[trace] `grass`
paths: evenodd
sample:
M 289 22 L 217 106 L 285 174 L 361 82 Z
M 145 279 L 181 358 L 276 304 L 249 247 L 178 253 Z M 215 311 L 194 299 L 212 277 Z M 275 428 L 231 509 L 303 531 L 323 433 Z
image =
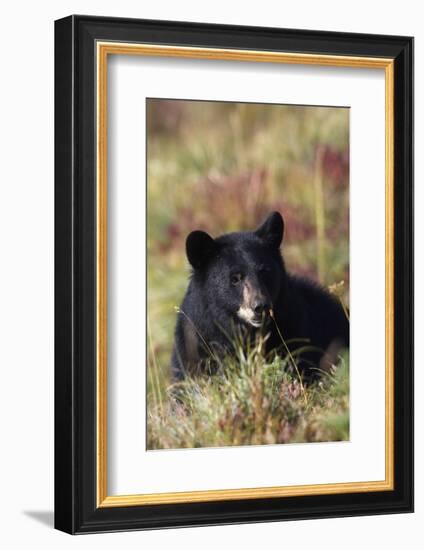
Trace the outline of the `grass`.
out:
M 316 280 L 325 286 L 335 288 L 345 306 L 349 307 L 349 114 L 348 109 L 278 105 L 271 106 L 213 102 L 149 100 L 147 107 L 148 142 L 147 147 L 147 240 L 148 254 L 147 277 L 148 292 L 147 389 L 149 448 L 158 448 L 247 444 L 344 439 L 348 433 L 348 355 L 344 357 L 340 374 L 327 375 L 321 384 L 307 386 L 306 395 L 298 395 L 299 377 L 284 360 L 255 355 L 252 364 L 228 358 L 219 376 L 188 380 L 179 386 L 176 401 L 169 368 L 176 314 L 187 286 L 189 274 L 184 244 L 187 234 L 194 229 L 203 229 L 215 236 L 229 231 L 254 229 L 271 210 L 279 210 L 285 218 L 285 234 L 282 251 L 289 270 Z
M 148 449 L 161 449 L 274 444 L 301 442 L 340 441 L 349 439 L 349 386 L 348 359 L 346 354 L 342 357 L 340 366 L 323 376 L 320 381 L 304 387 L 290 359 L 282 359 L 277 356 L 263 357 L 263 340 L 247 351 L 238 346 L 236 355 L 222 359 L 218 373 L 212 376 L 206 375 L 185 380 L 170 386 L 163 404 L 154 398 L 148 410 Z

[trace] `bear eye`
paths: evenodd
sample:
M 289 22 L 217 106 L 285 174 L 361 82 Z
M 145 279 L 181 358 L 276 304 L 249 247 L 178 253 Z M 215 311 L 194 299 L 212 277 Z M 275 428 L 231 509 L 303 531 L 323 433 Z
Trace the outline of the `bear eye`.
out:
M 236 285 L 240 283 L 242 279 L 242 274 L 240 273 L 235 273 L 230 276 L 231 283 L 232 285 Z

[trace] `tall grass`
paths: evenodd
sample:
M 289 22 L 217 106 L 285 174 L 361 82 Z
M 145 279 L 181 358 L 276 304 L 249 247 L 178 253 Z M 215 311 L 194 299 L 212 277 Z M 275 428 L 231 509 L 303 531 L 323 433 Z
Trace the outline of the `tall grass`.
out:
M 253 348 L 245 350 L 241 345 L 236 348 L 236 355 L 223 358 L 218 373 L 212 376 L 207 375 L 188 378 L 169 387 L 164 409 L 153 403 L 148 410 L 148 449 L 185 448 L 245 445 L 253 445 L 348 440 L 349 434 L 348 355 L 341 357 L 341 366 L 324 375 L 321 381 L 304 387 L 292 367 L 292 358 L 265 357 L 263 353 L 263 342 L 259 342 Z
M 317 271 L 318 279 L 322 281 L 325 280 L 326 272 L 326 254 L 325 223 L 324 193 L 323 186 L 323 163 L 324 149 L 320 144 L 316 149 L 315 170 L 314 178 L 315 212 L 316 237 L 317 245 L 317 250 L 316 254 L 317 260 Z

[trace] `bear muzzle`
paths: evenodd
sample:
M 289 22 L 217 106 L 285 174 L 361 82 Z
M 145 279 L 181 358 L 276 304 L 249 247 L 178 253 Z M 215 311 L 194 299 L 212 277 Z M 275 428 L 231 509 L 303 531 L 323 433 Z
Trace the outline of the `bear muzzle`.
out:
M 245 322 L 257 328 L 261 327 L 264 321 L 267 317 L 271 308 L 270 302 L 262 291 L 252 286 L 249 280 L 246 280 L 243 287 L 242 302 L 237 312 L 238 317 Z

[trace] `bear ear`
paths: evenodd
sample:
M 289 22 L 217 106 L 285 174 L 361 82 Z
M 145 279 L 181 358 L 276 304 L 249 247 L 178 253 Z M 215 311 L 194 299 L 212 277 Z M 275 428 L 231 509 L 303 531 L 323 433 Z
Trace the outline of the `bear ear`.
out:
M 215 255 L 217 247 L 217 245 L 213 238 L 208 234 L 206 232 L 197 230 L 190 233 L 186 240 L 186 253 L 189 261 L 193 268 L 198 269 L 203 267 L 207 264 L 211 257 Z
M 255 232 L 255 234 L 269 245 L 275 248 L 279 248 L 283 239 L 284 231 L 284 222 L 283 218 L 280 213 L 275 211 L 271 214 L 268 217 L 265 221 Z

